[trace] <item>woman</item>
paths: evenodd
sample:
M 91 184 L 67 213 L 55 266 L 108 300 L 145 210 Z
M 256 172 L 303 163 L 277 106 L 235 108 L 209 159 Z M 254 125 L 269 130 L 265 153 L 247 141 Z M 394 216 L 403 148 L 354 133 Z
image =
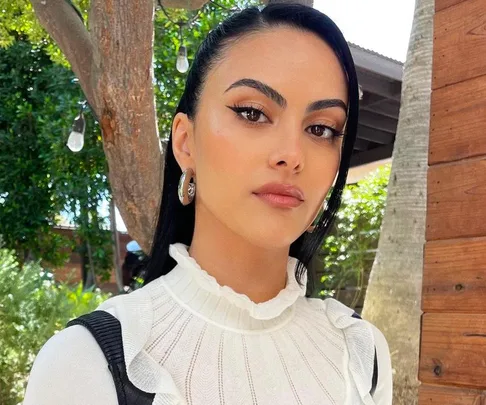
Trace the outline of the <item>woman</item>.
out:
M 128 295 L 113 297 L 99 308 L 115 316 L 121 324 L 125 366 L 130 383 L 141 392 L 151 393 L 150 404 L 282 404 L 391 405 L 392 376 L 388 346 L 382 334 L 369 323 L 352 317 L 353 311 L 333 299 L 324 300 L 305 298 L 308 275 L 305 268 L 321 244 L 338 209 L 356 135 L 358 111 L 358 85 L 350 51 L 341 33 L 327 17 L 312 8 L 296 5 L 271 5 L 260 11 L 253 7 L 237 14 L 215 28 L 201 45 L 187 78 L 186 87 L 175 116 L 166 155 L 162 204 L 144 287 Z M 34 363 L 24 405 L 87 404 L 117 405 L 116 388 L 100 347 L 88 330 L 77 324 L 62 331 L 48 341 Z M 379 373 L 376 389 L 371 389 L 375 350 Z

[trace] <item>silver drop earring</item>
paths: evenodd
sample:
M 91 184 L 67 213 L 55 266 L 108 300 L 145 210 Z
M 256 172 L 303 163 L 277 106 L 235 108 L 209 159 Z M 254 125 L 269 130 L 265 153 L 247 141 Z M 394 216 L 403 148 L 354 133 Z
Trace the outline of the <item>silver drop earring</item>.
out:
M 195 175 L 194 170 L 190 168 L 186 168 L 181 175 L 178 187 L 178 196 L 181 204 L 185 206 L 189 204 L 193 201 L 196 192 Z

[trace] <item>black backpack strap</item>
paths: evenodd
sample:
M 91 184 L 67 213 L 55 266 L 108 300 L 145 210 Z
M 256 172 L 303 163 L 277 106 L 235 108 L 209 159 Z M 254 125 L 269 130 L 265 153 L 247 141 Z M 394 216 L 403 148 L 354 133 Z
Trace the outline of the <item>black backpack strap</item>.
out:
M 374 363 L 372 379 L 372 386 L 370 392 L 371 396 L 373 396 L 375 392 L 377 386 L 378 378 L 378 365 L 376 347 L 375 345 Z M 362 319 L 360 315 L 355 312 L 354 312 L 352 316 L 353 317 L 358 319 Z
M 113 377 L 119 405 L 151 405 L 155 395 L 142 391 L 133 385 L 128 378 L 124 356 L 122 337 L 121 330 L 121 325 L 118 319 L 106 311 L 97 310 L 68 322 L 67 327 L 74 325 L 81 325 L 88 329 L 95 339 L 103 352 L 108 363 L 108 367 Z

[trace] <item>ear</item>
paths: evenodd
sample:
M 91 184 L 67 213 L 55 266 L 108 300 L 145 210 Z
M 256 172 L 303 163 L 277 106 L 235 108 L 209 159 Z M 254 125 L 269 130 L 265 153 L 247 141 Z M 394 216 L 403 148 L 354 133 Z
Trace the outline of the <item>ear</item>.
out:
M 172 124 L 172 145 L 174 156 L 182 170 L 189 168 L 195 169 L 195 165 L 194 128 L 194 124 L 185 113 L 177 113 Z

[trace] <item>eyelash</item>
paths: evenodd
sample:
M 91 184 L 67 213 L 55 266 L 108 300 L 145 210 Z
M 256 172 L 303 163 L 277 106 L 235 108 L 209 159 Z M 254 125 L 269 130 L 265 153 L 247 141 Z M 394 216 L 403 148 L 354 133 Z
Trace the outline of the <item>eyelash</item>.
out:
M 232 106 L 228 106 L 228 109 L 229 108 L 235 112 L 238 118 L 242 119 L 252 125 L 255 125 L 262 124 L 257 122 L 251 121 L 243 116 L 241 113 L 246 112 L 256 111 L 266 117 L 269 122 L 271 123 L 270 119 L 267 116 L 264 112 L 262 108 L 255 107 L 251 106 L 244 106 L 236 105 L 236 104 Z
M 235 105 L 227 107 L 236 113 L 237 117 L 243 120 L 251 125 L 259 125 L 263 123 L 261 123 L 252 121 L 242 116 L 241 113 L 246 112 L 256 111 L 266 117 L 269 122 L 271 123 L 270 119 L 269 119 L 261 108 L 250 106 Z M 333 135 L 332 140 L 335 138 L 341 137 L 345 134 L 331 127 L 326 125 L 315 124 L 310 126 L 306 128 L 306 130 L 313 127 L 318 127 L 324 130 L 327 129 L 331 131 Z M 317 138 L 327 139 L 321 136 L 310 134 Z

